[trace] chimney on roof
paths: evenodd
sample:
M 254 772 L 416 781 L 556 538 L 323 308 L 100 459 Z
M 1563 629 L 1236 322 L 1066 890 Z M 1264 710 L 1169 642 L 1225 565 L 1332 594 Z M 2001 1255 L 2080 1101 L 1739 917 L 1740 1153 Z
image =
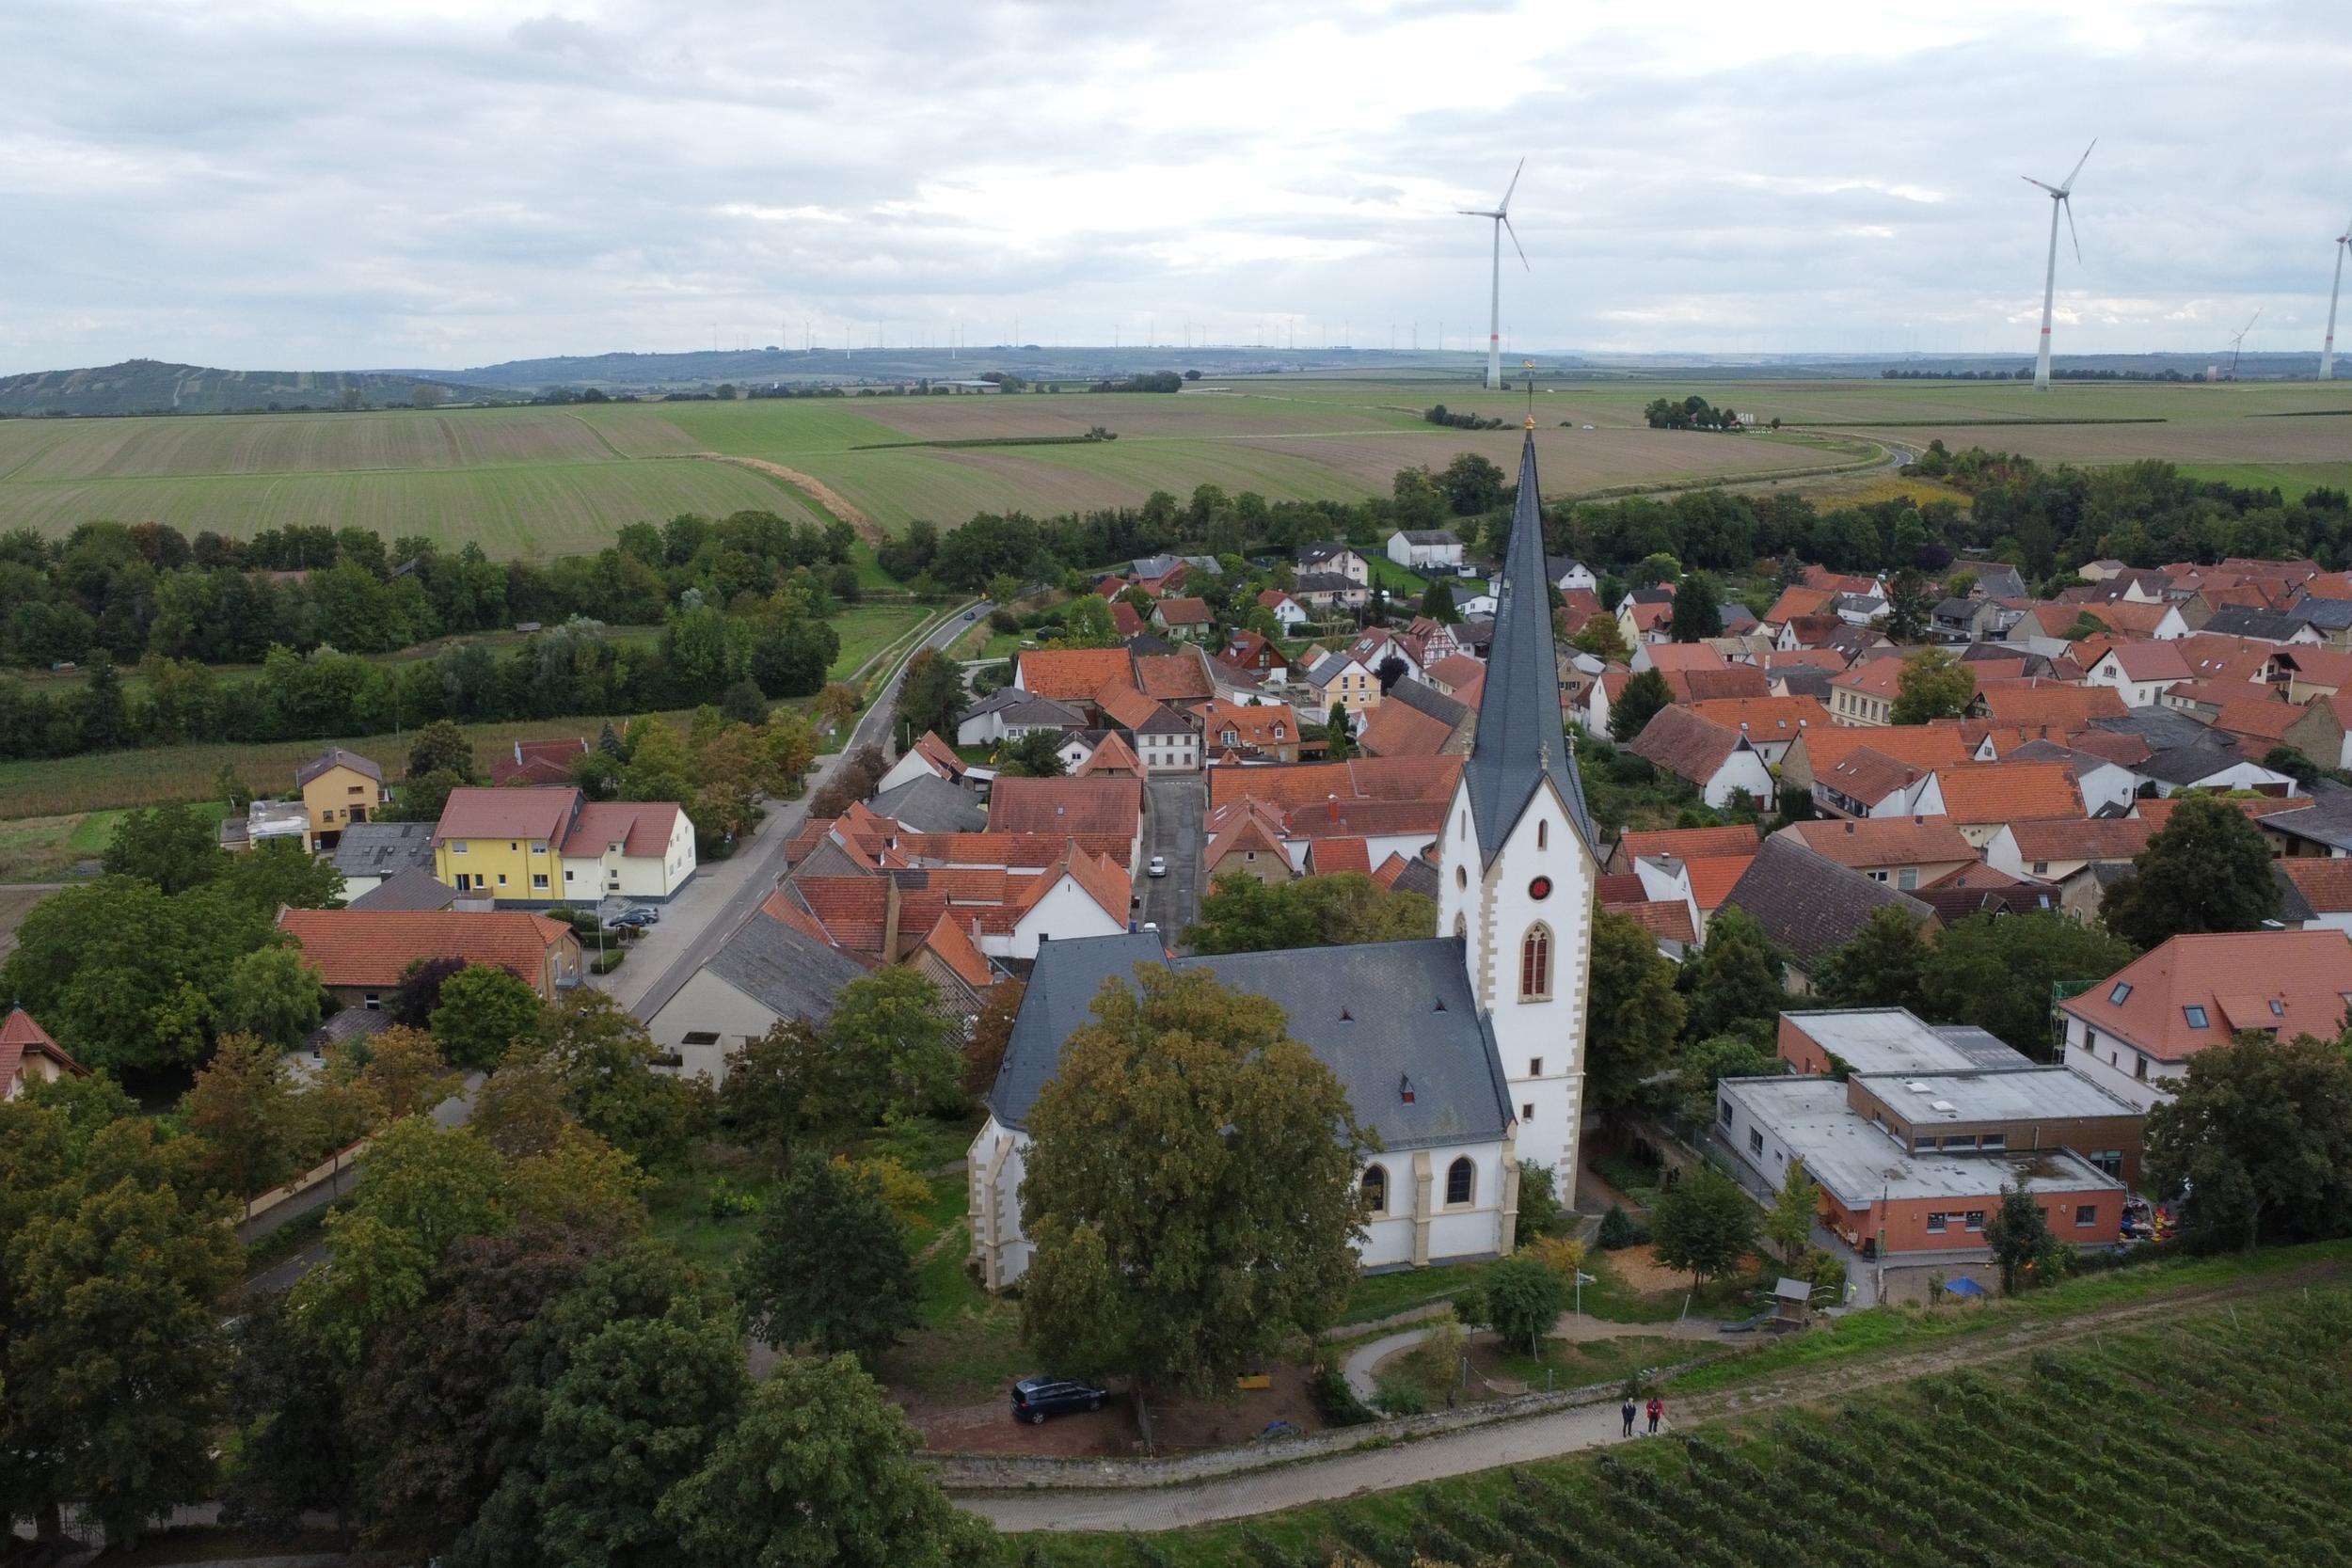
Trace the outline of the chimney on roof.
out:
M 1338 821 L 1337 800 L 1336 793 L 1327 794 L 1327 820 L 1334 823 Z
M 1851 820 L 1848 820 L 1844 825 L 1845 832 L 1850 835 L 1855 832 L 1855 825 Z
M 1400 1075 L 1398 1089 L 1401 1102 L 1410 1104 L 1415 1102 L 1415 1091 L 1408 1076 Z

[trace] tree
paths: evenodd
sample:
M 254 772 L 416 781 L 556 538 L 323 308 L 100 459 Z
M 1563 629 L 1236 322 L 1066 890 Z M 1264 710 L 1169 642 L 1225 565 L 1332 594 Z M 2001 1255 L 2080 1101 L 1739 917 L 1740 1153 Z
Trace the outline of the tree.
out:
M 1455 604 L 1450 580 L 1442 576 L 1432 579 L 1422 599 L 1420 609 L 1422 615 L 1447 625 L 1458 624 L 1461 618 Z
M 198 1074 L 180 1109 L 199 1147 L 198 1166 L 215 1189 L 244 1200 L 291 1179 L 300 1166 L 295 1092 L 278 1046 L 252 1034 L 234 1034 L 223 1037 L 209 1067 Z
M 1790 1159 L 1781 1187 L 1771 1209 L 1766 1212 L 1761 1227 L 1765 1238 L 1780 1249 L 1784 1261 L 1793 1270 L 1812 1244 L 1812 1231 L 1819 1220 L 1820 1201 L 1818 1185 L 1806 1174 L 1802 1157 Z
M 2173 1098 L 2152 1111 L 2146 1129 L 2147 1167 L 2153 1187 L 2168 1194 L 2189 1188 L 2185 1237 L 2200 1245 L 2217 1248 L 2338 1236 L 2352 1232 L 2352 1069 L 2339 1045 L 2302 1037 L 2283 1043 L 2252 1032 L 2240 1034 L 2230 1046 L 2193 1053 Z
M 355 1062 L 358 1078 L 378 1096 L 387 1120 L 428 1113 L 459 1090 L 459 1079 L 446 1068 L 435 1040 L 424 1030 L 396 1024 L 376 1033 L 365 1041 L 365 1060 Z
M 2000 1270 L 2002 1293 L 2012 1296 L 2024 1285 L 2052 1283 L 2065 1265 L 2065 1249 L 2052 1232 L 2044 1212 L 2026 1187 L 2004 1183 L 2000 1203 L 1985 1225 L 1985 1242 Z
M 1816 970 L 1814 989 L 1825 1005 L 1839 1007 L 1903 1007 L 1918 1012 L 1925 1006 L 1922 981 L 1929 953 L 1916 918 L 1898 907 L 1886 906 L 1873 911 L 1859 932 L 1849 942 L 1824 957 Z
M 1541 1355 L 1541 1341 L 1570 1305 L 1569 1286 L 1558 1272 L 1537 1259 L 1518 1253 L 1492 1266 L 1480 1282 L 1481 1321 L 1493 1329 L 1507 1342 L 1525 1341 L 1531 1354 Z
M 1720 910 L 1708 925 L 1706 942 L 1697 956 L 1684 964 L 1680 983 L 1687 1000 L 1690 1033 L 1698 1037 L 1765 1031 L 1787 1002 L 1781 957 L 1758 923 L 1734 905 Z
M 230 1413 L 240 1437 L 221 1495 L 223 1524 L 280 1539 L 297 1534 L 306 1512 L 331 1512 L 342 1517 L 353 1504 L 357 1483 L 356 1453 L 346 1427 L 342 1370 L 297 1329 L 286 1311 L 284 1292 L 247 1298 L 233 1323 L 234 1357 L 230 1374 Z
M 850 1353 L 870 1360 L 921 1321 L 917 1286 L 902 1225 L 886 1205 L 872 1176 L 811 1153 L 799 1154 L 764 1206 L 755 1242 L 739 1263 L 736 1287 L 753 1334 L 785 1350 L 806 1343 L 826 1354 Z
M 544 1062 L 564 1084 L 566 1108 L 582 1126 L 651 1169 L 676 1164 L 707 1117 L 708 1088 L 698 1080 L 689 1081 L 654 1069 L 657 1049 L 645 1028 L 603 991 L 583 988 L 543 1014 L 537 1038 L 519 1052 L 520 1063 Z
M 666 1493 L 694 1474 L 733 1419 L 746 1383 L 740 1347 L 723 1317 L 680 1304 L 660 1319 L 631 1318 L 612 1324 L 584 1341 L 548 1392 L 545 1416 L 533 1456 L 537 1471 L 538 1544 L 549 1568 L 666 1568 L 679 1560 L 675 1536 L 656 1513 Z
M 105 874 L 139 877 L 157 884 L 166 894 L 176 894 L 214 880 L 230 858 L 218 847 L 213 828 L 185 804 L 173 804 L 129 812 L 119 823 L 101 862 Z
M 241 903 L 255 916 L 273 923 L 281 908 L 323 909 L 341 906 L 343 878 L 329 860 L 308 852 L 294 839 L 268 840 L 239 854 L 220 856 L 223 864 L 211 886 L 226 898 Z
M 1754 1243 L 1756 1217 L 1754 1205 L 1733 1181 L 1710 1165 L 1699 1164 L 1661 1196 L 1651 1220 L 1657 1259 L 1667 1267 L 1691 1272 L 1694 1287 L 1709 1276 L 1720 1277 L 1739 1268 Z
M 60 1540 L 64 1504 L 78 1503 L 119 1543 L 132 1547 L 155 1513 L 214 1495 L 215 1446 L 225 1410 L 226 1341 L 221 1323 L 244 1259 L 223 1205 L 188 1199 L 170 1181 L 171 1159 L 155 1144 L 155 1129 L 101 1078 L 51 1103 L 46 1089 L 0 1104 L 0 1513 L 34 1519 L 44 1542 Z M 107 1112 L 96 1126 L 76 1122 L 80 1110 Z
M 1523 1240 L 1554 1235 L 1563 1230 L 1567 1214 L 1558 1196 L 1555 1173 L 1550 1166 L 1525 1160 L 1518 1162 L 1519 1175 L 1518 1233 Z
M 895 964 L 843 986 L 836 994 L 834 1013 L 824 1028 L 825 1039 L 841 1059 L 860 1113 L 870 1126 L 889 1116 L 912 1116 L 956 1106 L 962 1063 L 956 1030 L 943 1011 L 936 985 L 918 970 Z
M 2254 930 L 2278 913 L 2280 897 L 2262 833 L 2233 802 L 2217 796 L 2191 794 L 2179 798 L 2169 818 L 2134 861 L 2134 875 L 2111 887 L 2102 904 L 2102 915 L 2109 928 L 2144 951 L 2180 934 Z
M 747 1147 L 779 1152 L 788 1152 L 803 1134 L 847 1123 L 853 1116 L 851 1087 L 836 1053 L 804 1018 L 782 1020 L 728 1058 L 728 1070 L 718 1096 L 719 1119 Z
M 1642 732 L 1658 713 L 1672 705 L 1673 694 L 1661 672 L 1651 669 L 1634 674 L 1611 705 L 1608 726 L 1611 738 L 1621 744 L 1630 741 Z
M 919 736 L 927 731 L 953 736 L 957 717 L 967 701 L 961 667 L 936 650 L 926 648 L 915 653 L 904 668 L 894 710 L 895 718 L 908 736 Z
M 1356 748 L 1348 710 L 1343 702 L 1334 700 L 1327 716 L 1325 758 L 1328 761 L 1345 761 L 1354 754 Z
M 1678 1063 L 1679 1088 L 1683 1097 L 1684 1114 L 1702 1124 L 1713 1117 L 1717 1085 L 1725 1077 L 1776 1076 L 1786 1068 L 1772 1049 L 1744 1035 L 1714 1035 L 1701 1037 L 1682 1048 Z
M 1973 914 L 1947 927 L 1930 951 L 1921 981 L 1928 1017 L 1982 1027 L 2026 1053 L 2046 1059 L 2052 1053 L 2051 1007 L 2055 986 L 2096 981 L 2127 965 L 2137 955 L 2129 943 L 2097 925 L 2088 925 L 2058 911 L 2011 915 Z
M 1218 877 L 1199 909 L 1200 920 L 1185 930 L 1184 941 L 1195 951 L 1213 955 L 1430 938 L 1436 933 L 1436 907 L 1425 895 L 1384 889 L 1362 873 L 1329 873 L 1272 884 L 1240 872 Z
M 963 1050 L 963 1089 L 967 1100 L 977 1102 L 986 1098 L 1000 1070 L 1025 989 L 1025 982 L 1009 978 L 991 988 Z
M 1889 581 L 1887 594 L 1888 615 L 1883 628 L 1890 640 L 1899 644 L 1911 644 L 1922 641 L 1928 634 L 1935 602 L 1931 583 L 1916 570 L 1907 568 L 1899 572 Z
M 298 948 L 262 947 L 239 958 L 230 967 L 221 1020 L 227 1027 L 258 1036 L 280 1050 L 292 1048 L 317 1027 L 321 1019 L 323 992 L 318 974 L 304 958 Z
M 1101 649 L 1120 646 L 1120 638 L 1108 604 L 1097 594 L 1088 594 L 1071 601 L 1063 610 L 1061 632 L 1052 641 L 1051 646 L 1073 649 Z
M 1678 581 L 1684 574 L 1680 562 L 1675 556 L 1662 552 L 1653 552 L 1645 556 L 1630 572 L 1629 578 L 1635 588 L 1647 588 Z
M 1722 613 L 1720 597 L 1713 582 L 1704 573 L 1692 572 L 1682 578 L 1674 598 L 1670 618 L 1670 638 L 1677 643 L 1692 643 L 1722 635 Z
M 1942 649 L 1926 648 L 1904 657 L 1898 679 L 1898 695 L 1890 715 L 1896 725 L 1915 725 L 1960 716 L 1976 693 L 1976 676 L 1966 664 Z
M 1339 1080 L 1288 1032 L 1279 1008 L 1218 986 L 1212 975 L 1141 965 L 1138 991 L 1106 985 L 1030 1113 L 1031 1149 L 1021 1196 L 1025 1228 L 1036 1245 L 1022 1301 L 1025 1338 L 1081 1373 L 1131 1375 L 1143 1387 L 1168 1382 L 1205 1389 L 1228 1386 L 1251 1358 L 1329 1323 L 1357 1274 L 1354 1242 L 1362 1233 L 1356 1177 L 1365 1139 Z
M 413 783 L 437 771 L 453 774 L 461 782 L 469 782 L 474 776 L 474 755 L 471 744 L 454 721 L 439 719 L 421 728 L 409 746 L 405 777 Z
M 691 806 L 694 800 L 691 759 L 685 741 L 675 727 L 660 718 L 647 715 L 629 723 L 627 740 L 628 754 L 619 778 L 620 798 L 625 800 L 679 802 Z
M 1069 771 L 1058 751 L 1064 736 L 1057 731 L 1038 728 L 1002 745 L 997 753 L 999 776 L 1035 777 L 1062 777 Z
M 463 1069 L 495 1070 L 514 1044 L 537 1031 L 543 1010 L 537 991 L 508 970 L 495 965 L 470 964 L 451 975 L 441 985 L 438 1003 L 430 1016 L 430 1029 L 449 1064 Z
M 1645 1080 L 1668 1065 L 1686 1013 L 1685 1003 L 1676 991 L 1675 966 L 1661 954 L 1651 934 L 1629 916 L 1597 909 L 1592 928 L 1585 1049 L 1585 1102 L 1605 1114 L 1622 1111 L 1633 1102 Z
M 398 1026 L 420 1030 L 429 1029 L 433 1014 L 440 1005 L 441 990 L 448 979 L 467 968 L 466 960 L 453 957 L 413 959 L 405 967 L 400 984 L 388 1001 L 386 1009 Z
M 1622 662 L 1629 655 L 1622 629 L 1615 618 L 1605 610 L 1588 616 L 1572 640 L 1574 647 L 1607 662 Z
M 993 1548 L 989 1527 L 951 1504 L 914 1455 L 921 1440 L 875 1382 L 850 1357 L 824 1360 L 785 1359 L 750 1395 L 738 1420 L 723 1434 L 703 1466 L 662 1498 L 658 1515 L 677 1540 L 677 1560 L 717 1568 L 951 1568 L 989 1560 Z
M 755 682 L 747 677 L 727 687 L 721 695 L 719 708 L 723 717 L 733 722 L 758 727 L 768 723 L 771 710 L 768 698 Z

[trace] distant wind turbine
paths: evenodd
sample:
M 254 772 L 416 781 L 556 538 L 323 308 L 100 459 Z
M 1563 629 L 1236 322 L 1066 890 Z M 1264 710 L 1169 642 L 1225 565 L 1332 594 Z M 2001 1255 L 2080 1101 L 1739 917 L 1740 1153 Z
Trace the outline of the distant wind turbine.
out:
M 2346 249 L 2352 249 L 2352 222 L 2347 222 L 2346 231 L 2337 237 L 2338 251 L 2330 299 L 2330 307 L 2319 377 L 2324 380 L 2332 379 L 2332 371 L 2337 304 Z
M 2035 388 L 2046 391 L 2050 383 L 2052 325 L 2058 211 L 2064 208 L 2069 233 L 2079 263 L 2081 255 L 2072 214 L 2071 197 L 2074 184 L 2096 142 L 2095 138 L 2074 169 L 2059 185 L 2052 185 L 2029 177 L 2021 177 L 2048 194 L 2053 202 L 2044 300 L 2035 375 Z
M 2231 381 L 2236 380 L 2238 361 L 2244 339 L 2258 320 L 2262 312 L 2260 307 L 2242 330 L 2233 337 L 2230 376 Z
M 1495 210 L 1456 210 L 1462 215 L 1475 215 L 1490 219 L 1494 222 L 1489 350 L 1486 385 L 1490 390 L 1501 386 L 1500 286 L 1500 240 L 1507 229 L 1524 266 L 1533 272 L 1508 219 L 1508 204 L 1525 163 L 1522 157 L 1502 199 Z

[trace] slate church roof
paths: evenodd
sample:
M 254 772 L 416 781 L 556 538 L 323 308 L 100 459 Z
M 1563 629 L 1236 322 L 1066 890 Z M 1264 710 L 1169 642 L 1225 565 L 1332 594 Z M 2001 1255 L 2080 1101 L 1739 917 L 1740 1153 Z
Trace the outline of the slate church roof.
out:
M 1549 778 L 1559 790 L 1577 831 L 1597 856 L 1599 848 L 1571 747 L 1564 734 L 1556 652 L 1548 594 L 1536 462 L 1531 429 L 1523 443 L 1513 523 L 1497 588 L 1498 603 L 1475 741 L 1464 772 L 1485 863 L 1490 864 L 1542 779 Z
M 1067 1038 L 1092 1022 L 1091 1006 L 1106 979 L 1131 984 L 1136 964 L 1162 963 L 1181 973 L 1206 970 L 1231 990 L 1265 998 L 1283 1010 L 1288 1032 L 1337 1076 L 1360 1123 L 1375 1132 L 1388 1151 L 1502 1138 L 1515 1115 L 1496 1047 L 1470 990 L 1459 940 L 1431 939 L 1293 951 L 1168 958 L 1152 933 L 1128 934 L 1045 942 L 1040 949 L 989 1104 L 1001 1125 L 1023 1130 L 1038 1096 L 1057 1071 Z

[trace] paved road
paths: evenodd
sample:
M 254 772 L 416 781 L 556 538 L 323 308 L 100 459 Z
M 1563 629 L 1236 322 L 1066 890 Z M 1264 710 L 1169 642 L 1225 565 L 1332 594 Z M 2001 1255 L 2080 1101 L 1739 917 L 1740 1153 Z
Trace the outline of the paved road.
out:
M 1157 1530 L 1248 1516 L 1375 1490 L 1387 1490 L 1623 1441 L 1618 1402 L 1612 1401 L 1460 1431 L 1384 1449 L 1357 1452 L 1190 1485 L 1122 1489 L 1070 1489 L 957 1497 L 958 1505 L 1008 1530 Z
M 736 888 L 711 908 L 700 929 L 672 948 L 677 956 L 646 985 L 624 1002 L 638 1019 L 649 1020 L 719 948 L 741 927 L 782 879 L 784 847 L 804 820 L 808 801 L 848 753 L 866 744 L 887 744 L 896 697 L 903 673 L 903 662 L 873 699 L 839 753 L 822 758 L 807 779 L 807 790 L 799 801 L 775 802 L 754 843 L 725 864 L 744 863 Z M 971 628 L 957 610 L 933 630 L 918 647 L 944 649 Z M 970 609 L 976 617 L 985 617 L 992 607 L 984 601 Z M 636 958 L 614 974 L 626 974 Z
M 1172 946 L 1197 916 L 1201 876 L 1206 793 L 1205 780 L 1196 773 L 1154 776 L 1147 781 L 1146 863 L 1153 856 L 1165 857 L 1168 873 L 1164 879 L 1142 878 L 1141 919 L 1157 925 L 1163 941 Z

